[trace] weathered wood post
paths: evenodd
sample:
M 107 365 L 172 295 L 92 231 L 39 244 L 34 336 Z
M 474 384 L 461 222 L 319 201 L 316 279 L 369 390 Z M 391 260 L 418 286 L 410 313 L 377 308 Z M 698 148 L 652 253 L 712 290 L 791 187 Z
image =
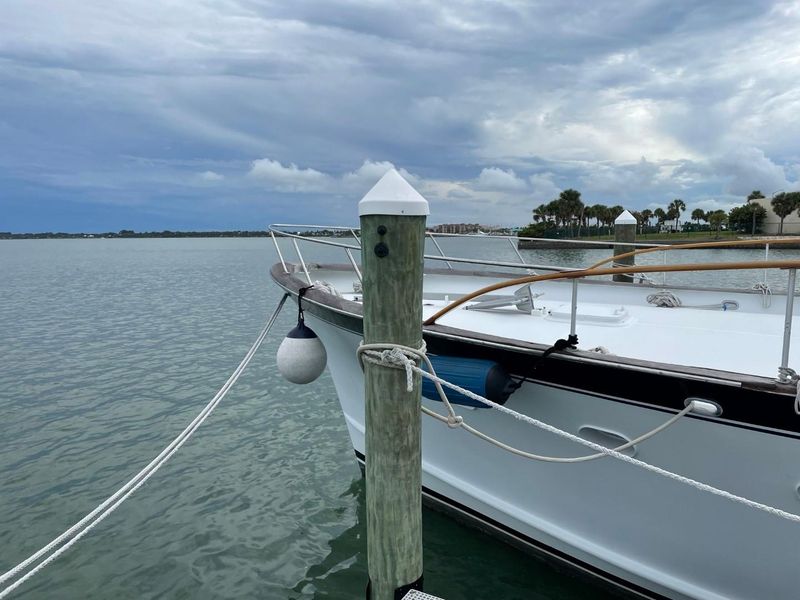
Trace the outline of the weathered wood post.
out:
M 634 216 L 628 211 L 624 210 L 614 221 L 615 242 L 620 243 L 634 243 L 636 239 L 636 232 L 637 222 Z M 614 256 L 634 251 L 635 247 L 631 245 L 614 245 Z M 635 265 L 635 258 L 632 256 L 613 261 L 615 265 Z M 619 274 L 621 275 L 613 275 L 613 281 L 620 282 L 630 282 L 634 281 L 631 275 Z
M 368 597 L 372 600 L 392 600 L 402 597 L 410 589 L 422 589 L 421 443 L 420 378 L 415 374 L 413 392 L 407 392 L 405 371 L 365 363 L 367 553 L 370 582 Z M 359 202 L 362 243 L 363 311 L 364 343 L 395 343 L 417 348 L 422 344 L 422 291 L 425 224 L 429 209 L 427 201 L 408 184 L 393 168 Z

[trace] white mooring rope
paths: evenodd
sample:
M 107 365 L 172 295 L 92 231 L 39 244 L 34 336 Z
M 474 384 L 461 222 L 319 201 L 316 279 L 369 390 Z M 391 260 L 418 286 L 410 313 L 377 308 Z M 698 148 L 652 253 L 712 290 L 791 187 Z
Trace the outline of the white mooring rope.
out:
M 611 457 L 695 488 L 796 523 L 800 523 L 800 516 L 783 510 L 760 503 L 650 464 L 619 452 L 661 431 L 689 412 L 694 405 L 691 403 L 667 422 L 637 439 L 615 449 L 605 447 L 508 408 L 436 376 L 433 366 L 427 356 L 424 342 L 422 348 L 418 349 L 392 344 L 362 344 L 357 352 L 361 360 L 382 366 L 406 370 L 408 382 L 413 384 L 410 378 L 410 373 L 414 372 L 433 381 L 449 413 L 447 417 L 423 407 L 423 412 L 453 427 L 461 427 L 477 436 L 506 450 L 525 457 L 553 462 L 577 462 L 581 460 L 590 460 L 603 455 Z M 555 459 L 551 457 L 541 457 L 513 448 L 478 431 L 463 422 L 463 418 L 455 414 L 442 386 L 452 389 L 472 399 L 538 428 L 592 449 L 599 454 L 573 459 Z M 417 366 L 416 360 L 423 360 L 429 368 L 429 373 Z
M 800 415 L 800 383 L 799 381 L 796 385 L 796 392 L 794 404 L 794 410 L 797 415 Z
M 762 296 L 762 304 L 763 308 L 768 308 L 771 306 L 772 296 L 773 293 L 768 283 L 764 282 L 757 282 L 753 284 L 751 289 L 755 291 L 760 292 Z
M 778 380 L 783 383 L 792 384 L 796 386 L 794 405 L 794 412 L 798 415 L 800 415 L 800 376 L 793 368 L 781 366 L 778 368 L 779 374 Z
M 0 590 L 0 599 L 4 598 L 26 581 L 61 555 L 110 514 L 162 467 L 192 435 L 220 403 L 248 365 L 268 334 L 288 296 L 285 294 L 255 341 L 243 359 L 219 391 L 186 428 L 154 459 L 137 474 L 88 514 L 63 533 L 29 557 L 5 573 L 0 578 L 1 584 L 17 576 L 30 565 L 58 547 L 55 551 L 4 589 Z
M 445 423 L 452 428 L 461 427 L 470 433 L 500 448 L 522 457 L 544 462 L 561 463 L 576 463 L 594 460 L 604 457 L 606 453 L 599 453 L 576 457 L 556 457 L 534 454 L 506 444 L 476 429 L 464 422 L 463 417 L 457 415 L 437 379 L 431 378 L 448 413 L 447 417 L 422 406 L 421 410 L 426 414 Z M 394 346 L 387 349 L 387 345 L 381 344 L 361 345 L 359 352 L 364 360 L 373 364 L 384 365 L 405 369 L 407 391 L 411 391 L 413 383 L 413 370 L 408 366 L 412 360 L 421 359 L 426 363 L 432 374 L 436 373 L 425 351 L 424 341 L 421 352 L 402 346 Z M 687 407 L 656 428 L 616 448 L 615 451 L 623 451 L 654 436 L 668 427 L 693 409 L 691 402 Z M 373 350 L 377 352 L 379 348 L 385 348 L 378 353 L 379 358 L 374 358 Z M 444 385 L 451 385 L 446 380 L 441 380 Z

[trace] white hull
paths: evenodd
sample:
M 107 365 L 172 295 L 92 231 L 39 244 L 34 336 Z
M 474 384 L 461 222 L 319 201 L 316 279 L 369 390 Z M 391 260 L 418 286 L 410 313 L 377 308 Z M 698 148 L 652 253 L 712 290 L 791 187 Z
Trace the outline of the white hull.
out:
M 573 563 L 617 583 L 630 582 L 632 589 L 672 598 L 796 599 L 800 594 L 800 526 L 608 458 L 577 464 L 542 463 L 512 455 L 472 436 L 423 416 L 423 485 L 428 494 L 523 541 L 571 559 Z M 636 447 L 636 458 L 728 491 L 793 513 L 800 512 L 800 455 L 797 438 L 690 417 Z M 505 406 L 576 434 L 591 435 L 591 430 L 611 432 L 628 441 L 666 421 L 674 412 L 550 386 L 525 382 Z M 330 368 L 355 452 L 364 456 L 363 376 L 354 357 L 361 336 L 308 312 L 306 318 L 326 346 Z M 520 449 L 555 456 L 582 456 L 586 449 L 491 410 L 456 407 L 469 424 Z M 424 404 L 442 413 L 441 403 L 423 399 Z M 659 390 L 641 390 L 642 401 Z

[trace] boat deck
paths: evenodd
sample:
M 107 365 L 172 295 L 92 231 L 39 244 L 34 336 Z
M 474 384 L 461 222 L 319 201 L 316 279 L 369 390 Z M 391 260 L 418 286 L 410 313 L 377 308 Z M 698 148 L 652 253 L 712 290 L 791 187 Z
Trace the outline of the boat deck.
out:
M 602 347 L 615 355 L 663 363 L 716 369 L 772 377 L 776 376 L 781 354 L 783 319 L 773 314 L 759 314 L 735 310 L 712 310 L 582 302 L 578 305 L 577 322 L 578 348 L 584 350 Z M 490 312 L 458 309 L 440 319 L 440 324 L 505 338 L 549 344 L 569 334 L 570 303 L 543 300 L 535 305 L 540 309 L 529 315 L 512 308 L 496 309 Z M 442 300 L 423 308 L 426 319 L 445 304 Z
M 785 294 L 769 296 L 768 307 L 762 295 L 748 290 L 689 289 L 583 280 L 579 285 L 576 331 L 579 338 L 578 348 L 584 350 L 602 347 L 613 355 L 667 364 L 700 367 L 774 378 L 780 363 L 784 328 Z M 570 334 L 571 281 L 547 281 L 534 284 L 532 291 L 542 295 L 534 300 L 534 310 L 529 314 L 511 306 L 485 310 L 474 310 L 459 307 L 438 320 L 438 324 L 497 337 L 549 345 Z M 428 318 L 448 303 L 465 294 L 502 279 L 494 276 L 430 273 L 425 276 L 423 316 Z M 323 269 L 312 274 L 312 278 L 331 282 L 345 299 L 360 302 L 361 294 L 353 291 L 353 273 Z M 684 305 L 678 308 L 657 307 L 647 301 L 648 296 L 663 290 L 672 291 Z M 800 365 L 799 333 L 793 331 L 789 365 Z M 478 300 L 512 298 L 517 288 L 510 288 Z M 739 307 L 723 310 L 722 301 L 734 301 Z M 694 308 L 711 305 L 717 308 Z

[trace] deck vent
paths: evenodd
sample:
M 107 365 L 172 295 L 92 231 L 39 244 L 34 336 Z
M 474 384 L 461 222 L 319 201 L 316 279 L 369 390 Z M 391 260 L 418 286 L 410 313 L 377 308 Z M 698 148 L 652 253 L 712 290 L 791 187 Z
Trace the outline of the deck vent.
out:
M 577 323 L 611 326 L 618 326 L 626 324 L 630 319 L 630 314 L 624 306 L 614 306 L 594 304 L 579 304 L 577 310 L 576 317 Z M 570 321 L 571 317 L 571 304 L 566 303 L 546 307 L 549 309 L 548 318 L 553 320 L 566 321 Z

